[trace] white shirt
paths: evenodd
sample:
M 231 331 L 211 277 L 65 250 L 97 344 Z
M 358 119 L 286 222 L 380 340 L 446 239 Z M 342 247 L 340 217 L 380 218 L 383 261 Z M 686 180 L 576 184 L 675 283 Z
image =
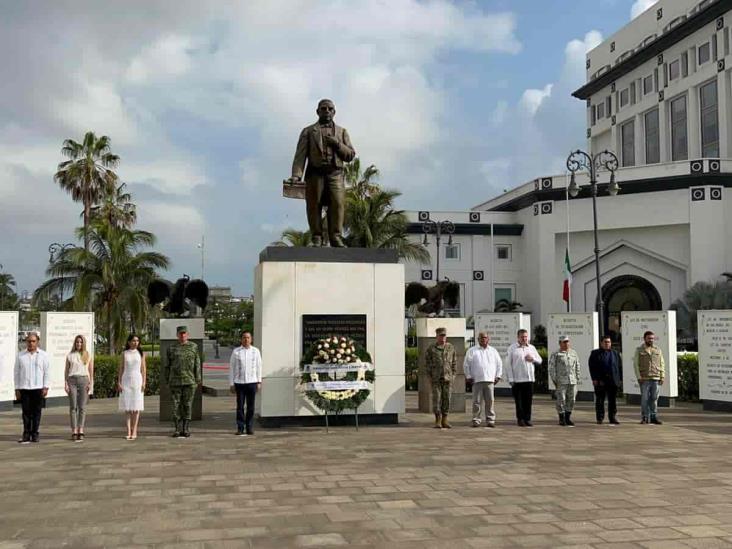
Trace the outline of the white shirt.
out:
M 463 366 L 466 378 L 471 379 L 475 382 L 495 382 L 496 378 L 502 377 L 502 361 L 500 355 L 497 350 L 489 345 L 484 348 L 478 344 L 468 349 L 466 353 Z
M 229 385 L 249 383 L 261 383 L 262 379 L 262 361 L 260 351 L 251 345 L 248 349 L 240 345 L 231 353 L 229 372 Z
M 17 357 L 14 371 L 14 378 L 15 390 L 20 390 L 41 389 L 49 387 L 49 373 L 50 365 L 47 353 L 41 349 L 37 349 L 35 353 L 31 353 L 26 350 L 22 351 Z
M 82 361 L 81 352 L 73 351 L 67 355 L 67 361 L 69 364 L 69 368 L 67 377 L 82 376 L 89 376 L 88 364 L 84 364 Z M 91 360 L 91 357 L 88 359 Z
M 534 374 L 534 364 L 542 364 L 542 359 L 534 346 L 530 344 L 521 347 L 516 341 L 509 348 L 507 354 L 507 375 L 509 383 L 522 382 L 531 382 L 535 381 Z M 533 356 L 534 363 L 525 361 L 525 356 Z

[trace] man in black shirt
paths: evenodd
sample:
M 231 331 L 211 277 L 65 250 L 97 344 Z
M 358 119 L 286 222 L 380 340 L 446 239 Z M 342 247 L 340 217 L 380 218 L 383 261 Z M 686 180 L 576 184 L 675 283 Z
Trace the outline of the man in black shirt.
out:
M 605 415 L 605 398 L 608 402 L 608 415 L 610 425 L 618 425 L 616 399 L 618 388 L 622 385 L 621 378 L 622 365 L 621 358 L 618 352 L 612 349 L 612 341 L 610 336 L 606 335 L 601 339 L 600 348 L 592 351 L 589 360 L 589 368 L 595 394 L 595 406 L 597 423 L 602 425 Z

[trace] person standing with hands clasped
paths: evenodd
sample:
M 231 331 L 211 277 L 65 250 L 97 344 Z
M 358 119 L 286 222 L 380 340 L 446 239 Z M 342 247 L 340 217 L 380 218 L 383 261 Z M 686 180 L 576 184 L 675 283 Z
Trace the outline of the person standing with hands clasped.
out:
M 517 341 L 510 346 L 507 353 L 507 376 L 512 389 L 516 410 L 517 424 L 522 427 L 534 427 L 531 422 L 533 391 L 533 383 L 535 379 L 534 364 L 542 364 L 542 359 L 535 347 L 529 343 L 528 330 L 520 329 L 517 333 Z
M 118 388 L 120 392 L 118 404 L 119 410 L 125 412 L 126 416 L 127 433 L 126 440 L 136 440 L 137 436 L 140 414 L 144 409 L 144 394 L 146 386 L 146 363 L 145 356 L 140 346 L 140 338 L 134 334 L 130 334 L 127 339 L 125 349 L 122 354 L 118 376 Z
M 556 406 L 559 418 L 559 425 L 574 427 L 571 417 L 577 392 L 577 386 L 580 376 L 580 359 L 576 352 L 570 348 L 570 338 L 562 335 L 559 339 L 560 349 L 550 355 L 548 366 L 548 374 L 555 386 Z
M 236 394 L 237 398 L 236 410 L 237 436 L 254 435 L 253 422 L 256 393 L 261 389 L 262 375 L 262 361 L 260 351 L 252 345 L 252 336 L 250 332 L 244 331 L 241 338 L 241 345 L 233 351 L 230 358 L 229 375 L 230 391 Z
M 21 402 L 22 409 L 23 429 L 22 437 L 18 442 L 22 444 L 39 442 L 39 429 L 44 399 L 46 398 L 49 388 L 49 376 L 50 362 L 46 352 L 38 348 L 39 336 L 32 332 L 26 339 L 26 350 L 17 355 L 14 371 L 15 398 Z
M 600 348 L 592 351 L 589 358 L 589 368 L 595 394 L 595 408 L 597 425 L 602 424 L 605 416 L 605 399 L 607 398 L 607 408 L 610 426 L 620 425 L 617 419 L 617 407 L 616 400 L 618 388 L 622 386 L 621 379 L 622 364 L 620 354 L 612 348 L 612 338 L 608 335 L 604 335 L 600 343 Z
M 65 391 L 69 397 L 70 411 L 70 419 L 73 441 L 81 443 L 84 439 L 84 430 L 86 414 L 86 407 L 88 403 L 93 381 L 93 360 L 86 347 L 85 338 L 81 335 L 76 335 L 71 351 L 67 356 L 65 364 Z
M 485 415 L 486 427 L 494 428 L 496 417 L 494 409 L 494 385 L 500 381 L 502 374 L 502 361 L 500 355 L 496 349 L 489 345 L 490 338 L 487 332 L 478 332 L 478 345 L 473 346 L 467 351 L 464 361 L 464 372 L 467 379 L 472 381 L 473 411 L 472 426 L 476 427 L 480 426 L 483 414 Z
M 657 402 L 659 394 L 659 386 L 663 385 L 665 374 L 665 362 L 661 349 L 655 345 L 655 334 L 651 331 L 646 331 L 643 337 L 644 343 L 636 349 L 634 357 L 634 368 L 636 377 L 640 386 L 641 394 L 641 411 L 642 415 L 641 424 L 650 424 L 661 425 L 662 423 L 657 417 Z
M 456 373 L 457 354 L 454 346 L 447 341 L 447 333 L 445 328 L 436 328 L 436 341 L 429 346 L 426 352 L 425 359 L 426 371 L 431 381 L 433 410 L 435 415 L 435 428 L 452 428 L 448 421 L 448 416 L 450 408 L 451 385 Z

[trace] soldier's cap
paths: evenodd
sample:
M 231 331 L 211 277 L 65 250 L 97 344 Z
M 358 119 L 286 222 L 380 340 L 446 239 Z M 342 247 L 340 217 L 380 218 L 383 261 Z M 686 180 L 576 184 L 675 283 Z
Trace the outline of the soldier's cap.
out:
M 565 335 L 559 337 L 559 341 L 560 343 L 566 341 L 570 341 L 570 340 L 569 336 Z
M 446 335 L 447 333 L 447 332 L 446 328 L 442 327 L 438 327 L 435 331 L 436 335 Z
M 183 333 L 187 333 L 188 331 L 188 330 L 187 326 L 183 325 L 182 326 L 178 326 L 176 329 L 176 333 L 178 334 Z

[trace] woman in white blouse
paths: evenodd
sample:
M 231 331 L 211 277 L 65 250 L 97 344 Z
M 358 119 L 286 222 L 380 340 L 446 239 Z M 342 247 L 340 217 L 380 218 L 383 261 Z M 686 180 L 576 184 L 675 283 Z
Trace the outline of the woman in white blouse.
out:
M 84 430 L 86 415 L 86 408 L 92 388 L 93 380 L 93 359 L 86 347 L 86 339 L 81 335 L 76 335 L 71 351 L 67 356 L 65 363 L 65 391 L 69 395 L 70 411 L 70 421 L 73 441 L 81 443 L 84 439 Z

